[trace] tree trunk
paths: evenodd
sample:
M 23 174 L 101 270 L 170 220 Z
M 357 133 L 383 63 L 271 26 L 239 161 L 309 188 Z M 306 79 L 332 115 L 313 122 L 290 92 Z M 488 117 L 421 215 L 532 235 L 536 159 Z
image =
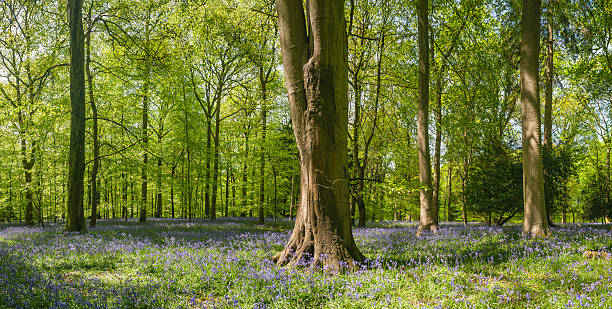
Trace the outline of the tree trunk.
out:
M 294 199 L 294 180 L 295 176 L 293 174 L 291 177 L 291 184 L 290 201 L 289 216 L 291 221 L 293 221 L 293 217 Z
M 566 224 L 567 223 L 566 216 L 566 212 L 565 208 L 563 209 L 562 210 L 562 224 Z
M 439 210 L 440 172 L 441 141 L 442 133 L 442 75 L 444 74 L 443 70 L 438 70 L 438 75 L 436 81 L 436 102 L 435 109 L 436 125 L 435 138 L 434 151 L 433 174 L 432 206 L 436 212 L 436 220 L 440 220 L 438 216 Z M 431 49 L 432 61 L 434 60 L 434 48 L 433 43 L 434 41 L 433 34 L 431 39 L 432 45 Z
M 159 155 L 157 162 L 157 175 L 156 192 L 157 190 L 156 199 L 156 216 L 157 218 L 161 218 L 163 217 L 163 213 L 162 188 L 162 160 L 161 156 L 163 152 L 162 150 Z M 162 139 L 162 135 L 158 135 L 158 142 L 161 146 Z M 163 126 L 161 130 L 163 133 Z
M 265 179 L 265 150 L 267 118 L 267 109 L 266 105 L 267 97 L 266 84 L 263 67 L 259 67 L 259 77 L 261 89 L 261 96 L 262 104 L 261 108 L 262 128 L 262 137 L 260 151 L 260 176 L 259 199 L 259 217 L 258 224 L 264 224 L 264 219 Z
M 28 160 L 27 148 L 27 144 L 25 138 L 25 132 L 23 132 L 23 129 L 20 129 L 21 141 L 21 145 L 22 165 L 24 170 L 25 182 L 25 209 L 24 218 L 27 225 L 34 225 L 33 203 L 32 182 L 32 169 L 34 165 L 35 161 L 35 145 L 31 145 L 32 154 Z
M 148 187 L 147 178 L 148 154 L 147 152 L 148 142 L 148 119 L 149 99 L 148 95 L 149 79 L 149 70 L 148 65 L 146 65 L 145 74 L 145 78 L 143 88 L 143 109 L 142 132 L 143 157 L 143 161 L 141 179 L 142 179 L 141 192 L 141 207 L 139 217 L 139 222 L 146 222 L 147 214 L 147 191 Z
M 228 217 L 229 199 L 229 186 L 230 176 L 231 162 L 229 162 L 228 165 L 226 172 L 226 177 L 225 196 L 225 207 L 224 216 L 227 217 Z
M 428 32 L 429 28 L 428 17 L 428 0 L 417 0 L 418 27 L 419 66 L 418 83 L 418 115 L 417 119 L 418 123 L 417 131 L 418 139 L 418 151 L 420 187 L 420 213 L 419 226 L 417 232 L 418 237 L 425 231 L 430 230 L 434 232 L 438 231 L 437 209 L 433 206 L 432 198 L 431 163 L 430 161 L 428 128 L 429 108 L 429 51 Z
M 344 1 L 314 0 L 308 2 L 307 14 L 309 23 L 308 27 L 311 38 L 307 37 L 306 19 L 302 2 L 293 0 L 276 0 L 283 61 L 293 126 L 300 158 L 301 179 L 300 202 L 292 235 L 284 250 L 274 257 L 279 265 L 296 265 L 305 260 L 313 266 L 318 265 L 325 266 L 329 270 L 339 270 L 346 266 L 353 268 L 364 259 L 354 242 L 349 219 L 348 192 L 348 159 L 347 155 L 348 101 L 347 44 L 344 23 Z
M 100 163 L 99 143 L 98 124 L 98 115 L 93 90 L 93 77 L 90 66 L 91 62 L 91 31 L 88 31 L 85 40 L 86 51 L 85 66 L 85 70 L 87 79 L 89 100 L 90 106 L 92 110 L 92 128 L 93 150 L 93 162 L 90 177 L 90 188 L 91 192 L 90 194 L 91 210 L 90 227 L 93 228 L 96 224 L 99 201 L 99 196 L 97 184 L 98 174 Z M 91 22 L 91 13 L 93 6 L 90 6 L 87 17 L 88 22 Z
M 464 162 L 463 167 L 462 187 L 462 221 L 465 227 L 468 223 L 467 206 L 467 197 L 466 192 L 468 175 L 469 171 L 470 159 L 469 157 L 465 157 L 463 161 Z
M 175 219 L 175 213 L 174 194 L 174 181 L 176 168 L 176 164 L 172 166 L 171 175 L 170 191 L 171 205 L 171 218 Z
M 211 119 L 207 119 L 207 133 L 206 131 L 207 137 L 206 143 L 205 158 L 205 196 L 204 207 L 205 212 L 205 216 L 208 217 L 210 212 L 210 181 L 211 175 L 210 177 L 211 157 L 211 149 L 212 127 L 212 123 Z
M 219 179 L 219 146 L 220 138 L 219 134 L 220 126 L 220 108 L 221 102 L 219 98 L 216 105 L 215 128 L 214 150 L 213 167 L 213 171 L 211 180 L 212 182 L 212 198 L 211 198 L 209 218 L 215 221 L 216 217 L 217 196 Z
M 135 197 L 134 186 L 134 182 L 132 181 L 130 183 L 131 201 L 130 206 L 130 218 L 134 218 L 134 213 Z M 131 179 L 131 177 L 129 178 Z
M 191 193 L 191 155 L 189 133 L 189 119 L 187 109 L 186 97 L 185 90 L 185 86 L 183 83 L 182 87 L 184 115 L 185 128 L 184 126 L 185 134 L 186 155 L 187 161 L 187 192 L 186 197 L 188 201 L 187 204 L 187 209 L 185 209 L 184 204 L 184 200 L 182 196 L 181 200 L 181 215 L 184 219 L 186 210 L 187 210 L 187 214 L 190 222 L 192 218 L 191 205 L 192 198 Z M 186 174 L 182 171 L 182 178 Z M 182 195 L 184 195 L 184 190 L 182 190 Z M 182 169 L 184 165 L 183 163 Z
M 453 214 L 451 209 L 452 201 L 452 164 L 450 161 L 448 164 L 449 167 L 448 170 L 447 196 L 447 200 L 446 207 L 447 216 L 446 217 L 447 221 L 454 221 L 454 219 Z
M 123 196 L 122 215 L 122 217 L 126 222 L 128 219 L 128 210 L 127 206 L 128 202 L 128 195 L 127 182 L 126 173 L 122 171 L 122 178 L 123 182 L 122 186 Z
M 66 230 L 72 232 L 84 232 L 86 229 L 83 200 L 84 194 L 85 150 L 85 87 L 84 64 L 84 37 L 82 21 L 82 0 L 69 0 L 70 43 L 70 87 L 71 109 L 69 171 L 68 190 L 68 217 Z
M 272 166 L 274 181 L 274 192 L 273 211 L 273 226 L 276 226 L 276 222 L 277 198 L 277 172 L 275 167 L 273 166 Z
M 236 182 L 236 177 L 235 179 L 232 173 L 232 175 L 232 212 L 232 216 L 235 217 L 235 213 L 236 207 L 235 202 L 236 204 L 236 192 L 235 188 Z
M 544 190 L 546 207 L 548 214 L 547 218 L 549 227 L 553 225 L 550 211 L 552 210 L 552 196 L 550 193 L 552 189 L 548 183 L 552 178 L 547 164 L 552 158 L 553 145 L 552 144 L 552 116 L 553 94 L 554 65 L 553 61 L 554 53 L 553 13 L 554 7 L 554 0 L 548 0 L 549 5 L 547 17 L 547 32 L 545 74 L 545 92 L 544 131 L 542 145 L 543 145 L 544 161 Z
M 538 82 L 539 77 L 538 71 L 539 67 L 538 62 L 540 37 L 539 26 L 540 28 L 541 0 L 523 0 L 522 17 L 520 72 L 522 111 L 522 137 L 523 159 L 523 178 L 524 218 L 523 233 L 535 237 L 546 236 L 549 232 L 544 197 L 544 186 L 540 128 L 540 112 Z
M 248 168 L 247 161 L 248 163 L 249 140 L 249 136 L 248 132 L 245 132 L 245 158 L 243 168 L 241 198 L 242 196 L 241 202 L 241 206 L 242 208 L 240 212 L 242 217 L 242 213 L 247 211 L 247 188 L 248 172 Z

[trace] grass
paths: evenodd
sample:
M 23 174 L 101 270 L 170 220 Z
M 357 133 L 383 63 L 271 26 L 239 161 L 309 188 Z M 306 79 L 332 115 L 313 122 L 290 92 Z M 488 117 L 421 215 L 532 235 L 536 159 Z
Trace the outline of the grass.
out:
M 146 223 L 101 220 L 97 227 L 82 235 L 61 233 L 61 226 L 52 226 L 45 229 L 0 225 L 0 307 L 37 308 L 251 308 L 479 308 L 612 308 L 612 260 L 588 259 L 583 256 L 585 250 L 612 250 L 609 230 L 599 226 L 582 226 L 570 225 L 553 228 L 551 238 L 536 240 L 521 238 L 519 227 L 498 228 L 474 225 L 443 224 L 439 234 L 415 238 L 416 226 L 409 222 L 377 222 L 353 231 L 359 247 L 370 260 L 362 270 L 333 277 L 322 272 L 291 268 L 279 268 L 268 259 L 282 248 L 290 236 L 291 222 L 281 220 L 278 227 L 256 225 L 254 220 L 235 218 L 215 221 L 153 220 Z

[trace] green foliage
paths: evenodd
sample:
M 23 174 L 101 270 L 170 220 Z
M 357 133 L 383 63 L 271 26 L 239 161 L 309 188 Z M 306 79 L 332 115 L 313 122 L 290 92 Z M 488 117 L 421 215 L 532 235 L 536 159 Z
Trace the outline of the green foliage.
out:
M 584 207 L 584 215 L 586 219 L 596 221 L 605 216 L 608 217 L 612 215 L 612 204 L 610 200 L 610 183 L 605 173 L 605 166 L 599 165 L 596 170 L 587 176 L 585 183 L 581 192 L 581 199 L 584 203 L 586 207 Z
M 513 216 L 522 209 L 522 169 L 521 158 L 519 154 L 511 149 L 506 145 L 499 143 L 492 143 L 475 157 L 468 179 L 466 191 L 468 204 L 470 208 L 479 213 L 494 217 L 494 223 L 501 226 L 509 216 Z
M 548 151 L 544 151 L 543 161 L 545 168 L 545 197 L 547 213 L 554 213 L 565 212 L 569 209 L 571 200 L 569 184 L 572 177 L 577 176 L 577 164 L 580 159 L 580 149 L 568 143 L 563 143 L 554 147 L 551 155 Z

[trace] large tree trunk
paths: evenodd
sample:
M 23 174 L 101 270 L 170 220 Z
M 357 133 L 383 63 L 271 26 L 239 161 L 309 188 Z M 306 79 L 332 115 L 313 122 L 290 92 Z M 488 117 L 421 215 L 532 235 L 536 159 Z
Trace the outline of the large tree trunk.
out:
M 279 265 L 296 265 L 302 261 L 339 270 L 345 265 L 353 267 L 364 259 L 354 241 L 349 220 L 348 161 L 347 153 L 348 103 L 347 41 L 344 25 L 344 2 L 339 0 L 312 0 L 308 2 L 307 13 L 309 23 L 308 28 L 311 36 L 307 38 L 306 18 L 301 0 L 276 0 L 277 5 L 282 53 L 293 126 L 300 158 L 301 179 L 300 202 L 292 235 L 284 250 L 274 257 Z
M 418 0 L 417 4 L 418 24 L 419 67 L 418 82 L 418 125 L 417 129 L 418 143 L 419 176 L 421 185 L 420 194 L 420 216 L 419 225 L 416 236 L 420 236 L 424 231 L 429 230 L 437 233 L 438 225 L 437 210 L 432 202 L 432 191 L 431 166 L 429 148 L 428 117 L 429 119 L 429 51 L 428 32 L 429 28 L 428 21 L 428 0 Z
M 538 84 L 538 72 L 539 68 L 538 63 L 540 36 L 539 29 L 540 25 L 541 5 L 540 0 L 523 0 L 522 19 L 520 74 L 522 110 L 522 136 L 523 158 L 523 178 L 524 218 L 523 233 L 536 237 L 545 236 L 549 233 L 544 198 L 544 186 L 540 124 L 540 110 Z
M 66 230 L 73 232 L 82 232 L 86 230 L 83 201 L 84 191 L 85 153 L 85 86 L 84 63 L 84 36 L 82 22 L 82 0 L 70 0 L 69 5 L 70 41 L 70 86 L 71 110 L 69 170 L 68 191 L 68 217 Z

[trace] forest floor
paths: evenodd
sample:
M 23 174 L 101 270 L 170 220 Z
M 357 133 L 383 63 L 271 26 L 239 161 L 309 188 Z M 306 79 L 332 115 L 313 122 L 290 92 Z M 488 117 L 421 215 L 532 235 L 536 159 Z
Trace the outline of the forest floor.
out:
M 193 220 L 150 219 L 147 223 L 102 220 L 84 235 L 65 234 L 57 224 L 45 228 L 0 224 L 0 307 L 47 308 L 283 308 L 535 308 L 587 307 L 592 308 L 612 308 L 612 260 L 600 257 L 587 258 L 584 251 L 612 252 L 612 239 L 609 229 L 599 225 L 569 225 L 552 228 L 552 236 L 538 240 L 522 239 L 519 226 L 501 228 L 476 225 L 442 224 L 440 233 L 415 238 L 416 222 L 376 222 L 354 230 L 357 245 L 369 259 L 368 266 L 359 271 L 338 275 L 295 268 L 279 268 L 268 259 L 281 249 L 290 236 L 291 221 L 280 220 L 277 227 L 256 225 L 255 220 L 236 218 L 213 221 Z

